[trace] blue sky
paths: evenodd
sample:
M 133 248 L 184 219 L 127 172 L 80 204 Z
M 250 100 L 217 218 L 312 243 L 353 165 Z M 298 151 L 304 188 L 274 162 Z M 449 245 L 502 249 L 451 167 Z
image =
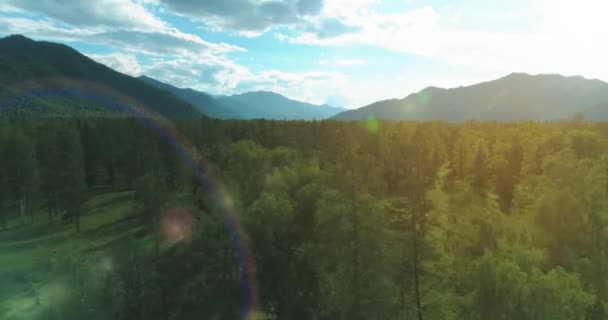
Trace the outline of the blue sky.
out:
M 608 80 L 607 47 L 608 25 L 604 16 L 608 10 L 608 1 L 596 0 L 569 1 L 565 0 L 463 0 L 459 1 L 379 0 L 111 0 L 85 1 L 36 0 L 5 0 L 0 5 L 0 34 L 20 33 L 35 39 L 67 43 L 96 60 L 120 71 L 135 76 L 144 74 L 180 87 L 189 87 L 215 94 L 231 94 L 254 90 L 271 90 L 295 99 L 355 108 L 383 99 L 404 97 L 427 86 L 453 87 L 494 79 L 512 72 L 556 73 Z

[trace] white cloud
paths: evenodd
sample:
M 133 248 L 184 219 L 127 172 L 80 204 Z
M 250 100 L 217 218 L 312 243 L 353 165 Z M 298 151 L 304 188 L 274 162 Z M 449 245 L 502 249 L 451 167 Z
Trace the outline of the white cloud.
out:
M 212 53 L 216 54 L 234 51 L 244 51 L 244 49 L 237 46 L 221 43 L 213 43 L 206 41 L 195 35 L 185 33 L 173 28 L 168 28 L 160 32 L 145 32 L 122 30 L 110 31 L 97 34 L 90 36 L 90 41 L 97 42 L 109 45 L 129 51 L 140 52 L 150 55 L 167 55 L 195 57 L 200 56 L 204 53 Z
M 141 4 L 127 0 L 106 0 L 84 1 L 42 0 L 6 0 L 5 4 L 17 10 L 40 14 L 76 27 L 99 28 L 125 28 L 152 31 L 162 30 L 167 25 L 148 11 Z
M 429 36 L 436 31 L 436 26 L 439 19 L 439 14 L 429 7 L 414 10 L 401 14 L 391 14 L 387 15 L 371 14 L 349 17 L 350 22 L 356 25 L 360 28 L 358 32 L 350 33 L 334 37 L 320 38 L 315 33 L 304 33 L 288 39 L 291 43 L 296 43 L 316 45 L 336 45 L 340 46 L 357 45 L 361 44 L 378 46 L 392 50 L 403 51 L 420 54 L 428 54 L 436 48 L 438 44 Z
M 354 10 L 358 12 L 358 8 L 364 8 L 371 2 L 367 0 L 355 0 L 351 2 L 330 0 L 206 0 L 202 1 L 196 0 L 158 0 L 161 9 L 166 10 L 174 14 L 188 18 L 193 21 L 200 23 L 204 27 L 217 32 L 230 32 L 247 37 L 257 37 L 269 31 L 278 28 L 303 31 L 315 34 L 322 38 L 335 36 L 355 31 L 354 27 L 348 23 L 345 13 Z M 356 8 L 348 10 L 338 10 L 337 3 L 340 8 Z
M 206 55 L 197 59 L 187 58 L 161 59 L 149 65 L 143 66 L 143 73 L 151 77 L 170 83 L 179 87 L 189 88 L 216 93 L 224 93 L 231 92 L 238 84 L 240 80 L 251 76 L 249 70 L 224 57 L 213 55 Z
M 150 5 L 150 0 L 105 0 L 83 1 L 43 0 L 7 0 L 2 10 L 6 12 L 12 10 L 27 13 L 26 17 L 0 16 L 0 29 L 7 33 L 18 33 L 37 38 L 62 41 L 80 41 L 110 46 L 120 51 L 137 52 L 150 55 L 199 56 L 204 53 L 210 52 L 218 54 L 233 51 L 243 51 L 244 49 L 229 44 L 208 42 L 196 35 L 183 32 L 163 21 L 147 9 L 146 5 Z
M 150 55 L 199 56 L 205 53 L 212 53 L 219 54 L 234 51 L 245 51 L 242 48 L 224 43 L 211 43 L 195 35 L 184 33 L 170 26 L 158 31 L 144 31 L 124 29 L 109 29 L 73 27 L 53 21 L 47 18 L 35 20 L 30 18 L 4 17 L 0 16 L 0 29 L 8 33 L 15 33 L 24 34 L 31 37 L 57 41 L 79 41 L 110 46 L 121 51 L 138 52 Z
M 230 60 L 222 57 L 208 56 L 197 60 L 191 59 L 163 59 L 146 66 L 142 66 L 143 74 L 174 85 L 185 88 L 190 88 L 215 94 L 232 94 L 260 90 L 273 91 L 295 99 L 317 104 L 324 103 L 328 95 L 346 94 L 346 77 L 342 74 L 334 72 L 315 71 L 301 72 L 285 72 L 277 70 L 263 70 L 255 73 L 249 69 Z
M 71 40 L 78 37 L 86 37 L 94 34 L 94 31 L 76 28 L 68 28 L 59 26 L 51 20 L 47 18 L 38 19 L 36 20 L 28 18 L 0 16 L 0 29 L 9 34 L 22 34 L 30 36 L 47 38 L 65 41 L 66 40 Z
M 330 17 L 334 17 L 347 20 L 353 18 L 363 15 L 371 14 L 371 7 L 372 5 L 380 2 L 380 0 L 326 0 L 323 8 L 322 15 Z
M 296 34 L 282 34 L 278 36 L 286 42 L 322 46 L 344 46 L 365 45 L 378 47 L 393 51 L 429 57 L 457 66 L 466 66 L 502 74 L 513 71 L 524 71 L 532 73 L 549 73 L 580 74 L 608 79 L 608 67 L 605 63 L 605 58 L 608 54 L 608 44 L 602 40 L 608 38 L 608 22 L 605 18 L 605 14 L 608 10 L 608 1 L 584 0 L 574 2 L 563 0 L 536 0 L 529 10 L 534 12 L 537 23 L 524 32 L 499 32 L 482 29 L 466 28 L 455 23 L 453 15 L 443 15 L 431 7 L 420 8 L 397 14 L 378 14 L 370 10 L 359 9 L 340 13 L 348 24 L 358 27 L 359 31 L 323 38 L 312 32 Z M 339 13 L 339 6 L 334 9 Z M 360 0 L 366 4 L 370 1 Z
M 288 36 L 278 32 L 277 31 L 274 35 L 276 39 L 280 41 L 280 42 L 284 42 L 289 40 L 289 38 Z
M 321 59 L 319 62 L 320 65 L 327 66 L 350 67 L 348 66 L 364 65 L 368 62 L 362 59 L 330 59 L 332 60 L 326 59 Z
M 219 30 L 230 30 L 252 36 L 261 34 L 274 26 L 287 26 L 301 23 L 306 17 L 318 15 L 323 6 L 323 0 L 275 0 L 271 1 L 233 0 L 159 0 L 168 10 L 176 14 L 182 15 L 198 21 L 207 26 Z
M 109 54 L 88 54 L 89 57 L 111 68 L 123 73 L 133 76 L 138 76 L 142 74 L 142 69 L 135 56 L 127 54 L 117 53 L 113 53 Z

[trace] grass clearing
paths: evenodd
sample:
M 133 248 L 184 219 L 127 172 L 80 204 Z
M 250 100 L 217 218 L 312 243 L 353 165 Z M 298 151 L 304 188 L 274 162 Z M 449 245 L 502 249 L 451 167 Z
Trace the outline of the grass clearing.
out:
M 47 216 L 40 210 L 33 221 L 21 227 L 18 221 L 11 221 L 11 229 L 0 233 L 0 319 L 20 320 L 25 319 L 39 319 L 44 314 L 49 314 L 50 302 L 57 294 L 58 286 L 49 273 L 53 266 L 59 263 L 66 257 L 80 256 L 90 261 L 103 261 L 104 250 L 123 239 L 133 236 L 141 227 L 141 218 L 133 212 L 132 203 L 133 192 L 106 193 L 94 195 L 84 204 L 81 219 L 81 233 L 76 233 L 73 225 L 56 218 L 53 225 L 49 225 Z

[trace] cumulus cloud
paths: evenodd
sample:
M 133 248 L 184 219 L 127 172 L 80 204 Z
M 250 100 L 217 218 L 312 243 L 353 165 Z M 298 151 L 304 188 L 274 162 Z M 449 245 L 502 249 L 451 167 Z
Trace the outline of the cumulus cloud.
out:
M 111 68 L 123 73 L 133 76 L 138 76 L 142 74 L 142 69 L 136 57 L 133 55 L 118 53 L 113 53 L 109 54 L 88 54 L 89 57 Z
M 317 32 L 304 32 L 291 36 L 283 34 L 283 38 L 290 42 L 303 44 L 345 46 L 362 44 L 367 45 L 378 46 L 389 49 L 424 55 L 430 54 L 439 44 L 433 35 L 437 30 L 437 24 L 439 20 L 439 15 L 431 6 L 398 14 L 368 14 L 364 16 L 350 17 L 351 23 L 356 23 L 357 32 L 346 33 L 323 37 Z
M 318 14 L 321 10 L 323 5 L 323 0 L 301 0 L 297 1 L 297 7 L 300 14 L 305 15 L 314 15 Z
M 207 55 L 198 59 L 183 58 L 171 59 L 160 59 L 144 67 L 144 74 L 162 81 L 171 83 L 179 87 L 190 88 L 205 91 L 210 91 L 220 93 L 231 92 L 238 84 L 241 79 L 249 77 L 250 73 L 248 69 L 235 63 L 224 57 L 212 55 Z
M 246 0 L 207 0 L 203 1 L 193 0 L 160 0 L 168 9 L 178 14 L 184 15 L 198 20 L 217 28 L 228 29 L 235 31 L 254 32 L 264 31 L 270 27 L 276 25 L 290 25 L 302 22 L 304 17 L 309 16 L 313 16 L 319 14 L 323 5 L 323 0 L 272 0 L 268 1 Z
M 60 26 L 47 18 L 38 19 L 36 20 L 28 18 L 2 16 L 0 13 L 0 30 L 8 34 L 22 34 L 34 37 L 38 37 L 52 40 L 67 41 L 71 41 L 76 39 L 94 35 L 95 31 L 77 28 L 69 28 Z
M 165 23 L 146 10 L 144 6 L 129 0 L 106 0 L 84 1 L 42 0 L 6 0 L 5 5 L 13 8 L 17 10 L 40 14 L 76 27 L 86 27 L 123 28 L 149 30 L 161 30 L 166 26 Z
M 349 25 L 344 23 L 338 19 L 334 18 L 321 18 L 319 19 L 309 20 L 309 23 L 305 27 L 303 31 L 306 33 L 314 35 L 316 38 L 323 39 L 335 37 L 342 35 L 356 32 L 361 29 L 357 26 Z
M 171 12 L 188 17 L 216 30 L 229 30 L 245 36 L 258 36 L 274 27 L 286 27 L 296 30 L 303 30 L 317 35 L 322 38 L 334 36 L 356 31 L 357 27 L 346 23 L 334 15 L 325 15 L 324 5 L 332 0 L 208 0 L 203 1 L 193 0 L 159 0 L 159 2 Z
M 35 19 L 16 17 L 0 17 L 0 29 L 8 33 L 16 33 L 25 34 L 32 37 L 60 41 L 81 41 L 114 47 L 115 49 L 154 55 L 197 56 L 205 52 L 220 53 L 245 50 L 239 47 L 223 43 L 211 43 L 195 35 L 184 33 L 174 28 L 167 27 L 160 31 L 154 32 L 124 29 L 95 29 L 72 27 L 57 23 L 49 19 Z
M 242 51 L 242 48 L 222 43 L 212 43 L 205 40 L 196 35 L 182 32 L 161 20 L 148 10 L 144 3 L 150 4 L 148 0 L 106 0 L 84 1 L 38 0 L 6 0 L 3 11 L 14 11 L 27 13 L 26 16 L 17 17 L 0 15 L 0 29 L 8 33 L 20 33 L 35 37 L 63 41 L 82 41 L 110 46 L 120 50 L 156 55 L 196 56 L 204 52 L 220 53 L 232 51 Z
M 163 32 L 148 32 L 123 30 L 109 31 L 96 34 L 90 36 L 91 41 L 95 41 L 131 51 L 141 52 L 151 55 L 159 55 L 198 56 L 203 52 L 220 53 L 235 51 L 245 51 L 242 48 L 224 43 L 211 43 L 202 39 L 195 35 L 184 33 L 176 29 L 168 29 Z

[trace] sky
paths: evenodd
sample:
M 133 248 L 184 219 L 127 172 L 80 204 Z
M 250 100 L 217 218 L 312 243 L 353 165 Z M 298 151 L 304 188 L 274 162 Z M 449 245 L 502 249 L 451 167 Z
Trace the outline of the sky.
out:
M 392 0 L 107 0 L 85 1 L 53 0 L 2 0 L 0 4 L 0 35 L 21 34 L 35 39 L 66 43 L 95 60 L 129 75 L 146 75 L 179 87 L 187 87 L 215 94 L 232 94 L 258 90 L 274 91 L 290 98 L 313 103 L 355 108 L 380 100 L 405 97 L 428 86 L 455 87 L 499 78 L 512 72 L 555 73 L 608 80 L 608 18 L 608 0 L 452 0 L 448 1 Z

